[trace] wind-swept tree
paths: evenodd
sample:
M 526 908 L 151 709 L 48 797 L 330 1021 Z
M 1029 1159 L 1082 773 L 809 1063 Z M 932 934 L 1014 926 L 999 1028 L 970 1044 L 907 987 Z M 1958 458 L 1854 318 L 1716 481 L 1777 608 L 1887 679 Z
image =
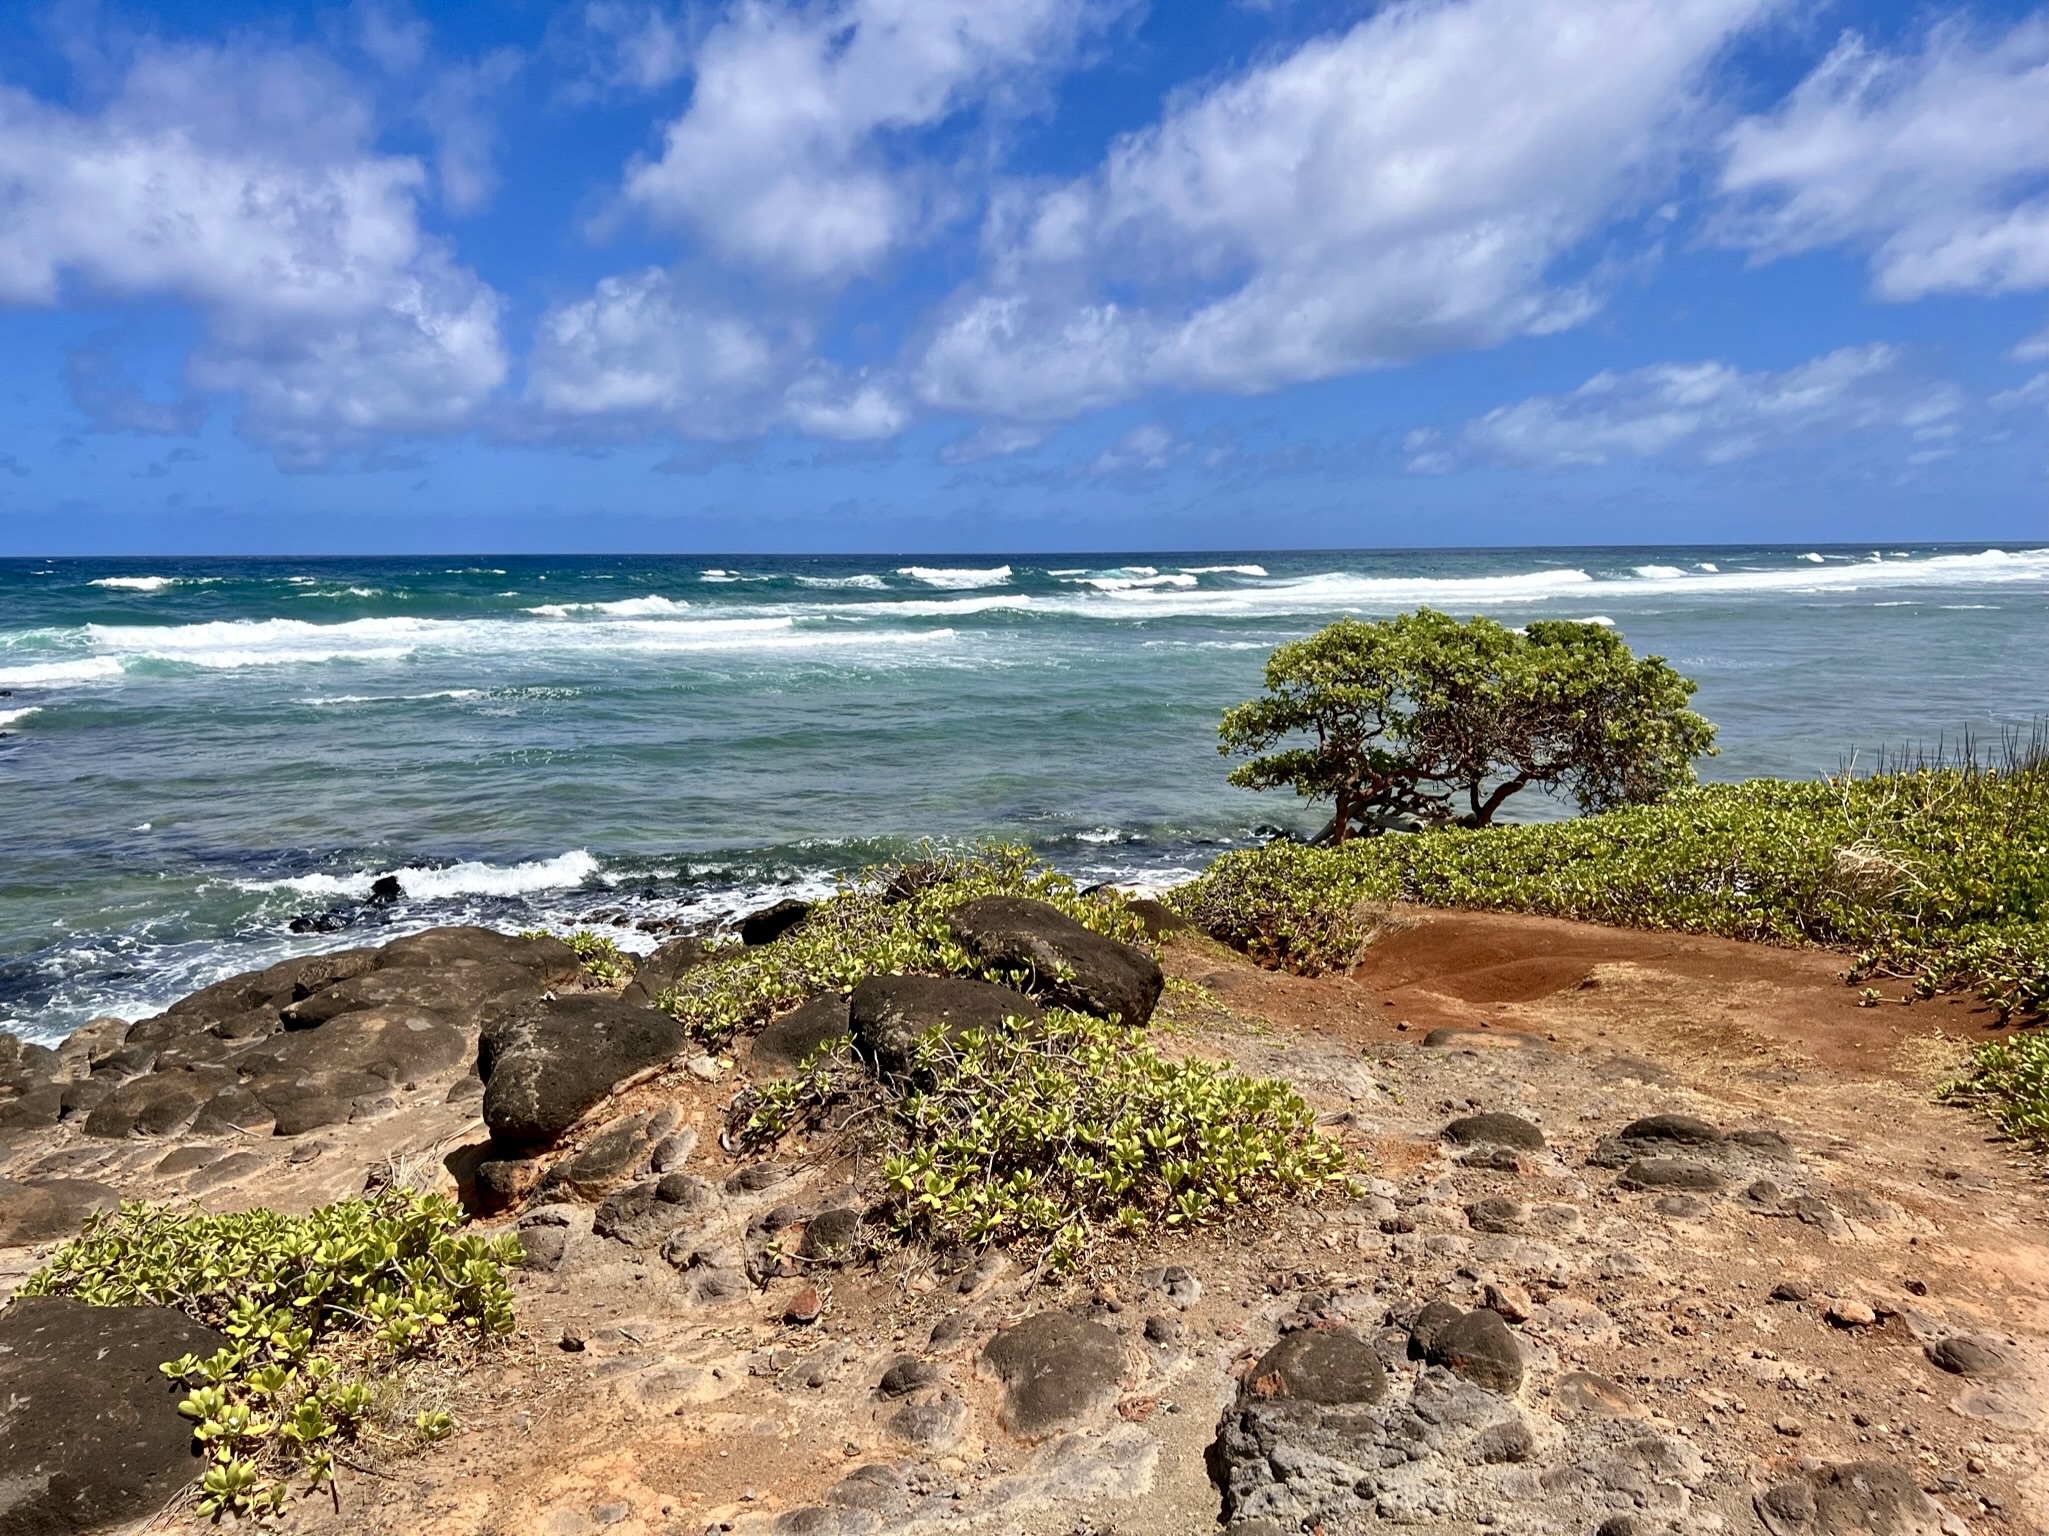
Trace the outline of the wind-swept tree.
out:
M 1584 813 L 1653 800 L 1694 780 L 1693 759 L 1713 752 L 1714 727 L 1686 706 L 1697 686 L 1656 656 L 1637 658 L 1617 634 L 1598 624 L 1542 620 L 1517 631 L 1480 617 L 1464 622 L 1423 608 L 1379 623 L 1347 619 L 1274 651 L 1265 668 L 1266 694 L 1227 711 L 1219 727 L 1220 753 L 1251 758 L 1230 774 L 1230 783 L 1252 789 L 1292 788 L 1306 799 L 1334 801 L 1334 816 L 1319 841 L 1415 825 L 1488 826 L 1509 798 L 1531 787 L 1573 800 Z

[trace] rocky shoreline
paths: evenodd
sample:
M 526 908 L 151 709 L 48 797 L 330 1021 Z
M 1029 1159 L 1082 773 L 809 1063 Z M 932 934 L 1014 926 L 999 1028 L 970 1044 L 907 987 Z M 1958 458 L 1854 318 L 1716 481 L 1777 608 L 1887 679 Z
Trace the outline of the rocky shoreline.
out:
M 656 1003 L 707 951 L 676 938 L 608 986 L 561 940 L 454 928 L 282 964 L 206 988 L 151 1019 L 94 1021 L 53 1050 L 0 1036 L 0 1282 L 10 1291 L 90 1215 L 126 1199 L 299 1210 L 395 1182 L 458 1194 L 484 1230 L 520 1233 L 519 1332 L 447 1388 L 460 1429 L 452 1445 L 355 1473 L 281 1517 L 288 1530 L 868 1536 L 909 1531 L 1270 1535 L 1379 1529 L 1911 1536 L 2043 1528 L 2043 1222 L 2029 1170 L 1889 1079 L 1711 1050 L 1663 1027 L 1701 1005 L 1668 975 L 1584 973 L 1523 998 L 1463 997 L 1480 963 L 1419 979 L 1276 978 L 1144 907 L 1165 965 L 1035 902 L 987 896 L 950 915 L 958 941 L 979 960 L 1039 979 L 1031 995 L 960 977 L 879 975 L 787 1010 L 714 1055 Z M 765 1160 L 726 1150 L 726 1107 L 844 1033 L 876 1074 L 906 1074 L 918 1036 L 1037 1015 L 1051 1005 L 1145 1025 L 1163 1048 L 1286 1079 L 1361 1162 L 1356 1192 L 1215 1229 L 1121 1246 L 1072 1282 L 985 1253 L 899 1248 L 877 1225 L 878 1169 L 825 1137 L 792 1137 Z M 183 1528 L 175 1496 L 198 1466 L 157 1364 L 194 1347 L 178 1313 L 19 1297 L 0 1316 L 0 1533 Z M 804 918 L 782 913 L 750 936 L 770 943 Z

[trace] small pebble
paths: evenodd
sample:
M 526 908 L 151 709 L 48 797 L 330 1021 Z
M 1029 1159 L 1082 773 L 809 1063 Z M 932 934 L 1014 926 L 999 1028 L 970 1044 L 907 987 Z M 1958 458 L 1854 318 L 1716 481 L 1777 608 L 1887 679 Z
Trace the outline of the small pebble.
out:
M 1787 1418 L 1778 1420 L 1775 1424 L 1775 1430 L 1781 1435 L 1790 1438 L 1799 1438 L 1804 1432 L 1804 1426 L 1796 1419 Z
M 559 1343 L 561 1349 L 568 1352 L 583 1352 L 586 1347 L 586 1340 L 582 1334 L 571 1328 L 564 1328 Z
M 1777 1282 L 1770 1294 L 1770 1300 L 1782 1302 L 1798 1302 L 1808 1300 L 1812 1294 L 1810 1286 L 1801 1281 L 1788 1279 Z
M 706 1082 L 712 1082 L 717 1080 L 719 1073 L 717 1061 L 707 1054 L 701 1054 L 690 1059 L 686 1064 L 686 1070 L 694 1077 Z
M 1839 1327 L 1850 1328 L 1871 1326 L 1877 1322 L 1877 1312 L 1869 1305 L 1854 1298 L 1836 1298 L 1830 1302 L 1826 1312 L 1827 1320 Z
M 1987 1469 L 1987 1464 L 1982 1457 L 1972 1456 L 1966 1462 L 1967 1470 L 1974 1474 L 1983 1474 Z

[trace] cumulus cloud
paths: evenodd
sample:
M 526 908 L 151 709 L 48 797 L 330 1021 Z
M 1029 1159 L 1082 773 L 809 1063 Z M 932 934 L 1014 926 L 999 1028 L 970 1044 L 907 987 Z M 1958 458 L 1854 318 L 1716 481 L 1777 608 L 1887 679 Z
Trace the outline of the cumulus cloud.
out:
M 728 262 L 788 279 L 831 284 L 876 270 L 889 255 L 928 226 L 944 199 L 940 186 L 904 156 L 891 154 L 894 137 L 940 124 L 1021 77 L 1060 67 L 1090 21 L 1085 0 L 837 0 L 802 8 L 744 0 L 697 45 L 690 107 L 667 127 L 660 157 L 633 166 L 626 179 L 626 196 L 659 219 L 689 226 Z
M 1904 369 L 1899 350 L 1882 344 L 1840 349 L 1787 370 L 1746 372 L 1721 362 L 1663 363 L 1625 373 L 1602 372 L 1568 394 L 1537 396 L 1472 419 L 1450 439 L 1421 428 L 1404 441 L 1412 471 L 1438 473 L 1472 461 L 1536 468 L 1559 468 L 1661 458 L 1716 465 L 1859 430 L 1886 429 L 1920 444 L 1923 453 L 1941 449 L 1956 433 L 1965 406 L 1955 385 L 1915 379 Z
M 242 395 L 242 431 L 289 463 L 311 465 L 384 434 L 441 431 L 465 425 L 505 375 L 497 296 L 419 227 L 417 204 L 426 174 L 414 159 L 376 154 L 368 111 L 330 73 L 298 56 L 183 47 L 139 55 L 112 100 L 97 114 L 68 111 L 0 87 L 0 303 L 48 307 L 78 294 L 115 299 L 166 297 L 193 305 L 205 318 L 205 338 L 187 367 L 194 388 Z
M 1893 55 L 1873 50 L 1850 33 L 1774 113 L 1742 120 L 1728 133 L 1720 186 L 1732 203 L 1722 237 L 1767 259 L 1840 243 L 1869 250 L 1874 292 L 1883 299 L 1908 300 L 1939 292 L 2000 293 L 2049 285 L 2049 141 L 2042 104 L 2049 99 L 2049 23 L 2038 13 L 2000 36 L 1986 37 L 1956 19 L 1934 26 L 1915 55 Z
M 1765 9 L 1766 0 L 1401 0 L 1353 26 L 1174 103 L 1159 124 L 1117 142 L 1096 174 L 1064 186 L 1020 193 L 999 207 L 989 225 L 992 281 L 962 299 L 928 342 L 919 371 L 921 394 L 934 406 L 1025 419 L 1058 419 L 1159 386 L 1251 393 L 1572 325 L 1590 312 L 1594 295 L 1551 274 L 1557 263 L 1653 187 L 1692 132 L 1701 77 L 1728 40 Z M 1137 297 L 1113 302 L 1112 284 Z
M 595 0 L 582 8 L 559 34 L 561 46 L 573 54 L 581 76 L 567 93 L 572 100 L 611 91 L 648 92 L 664 88 L 688 74 L 696 38 L 688 19 L 659 5 L 630 3 L 625 0 Z
M 813 436 L 851 442 L 892 435 L 904 426 L 907 412 L 883 381 L 843 373 L 809 356 L 802 335 L 787 330 L 780 335 L 734 309 L 690 296 L 661 268 L 601 280 L 589 298 L 553 308 L 542 319 L 529 363 L 525 402 L 543 430 L 634 435 L 667 429 L 702 440 L 732 438 L 788 426 Z

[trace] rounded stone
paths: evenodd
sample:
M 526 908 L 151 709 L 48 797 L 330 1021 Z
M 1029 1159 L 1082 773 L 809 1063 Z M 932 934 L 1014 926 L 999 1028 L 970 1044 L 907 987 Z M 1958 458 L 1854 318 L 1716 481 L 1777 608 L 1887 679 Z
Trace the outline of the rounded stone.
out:
M 1371 1345 L 1350 1329 L 1305 1329 L 1285 1335 L 1264 1354 L 1245 1377 L 1240 1397 L 1287 1398 L 1323 1406 L 1367 1405 L 1380 1401 L 1388 1389 L 1386 1370 Z

